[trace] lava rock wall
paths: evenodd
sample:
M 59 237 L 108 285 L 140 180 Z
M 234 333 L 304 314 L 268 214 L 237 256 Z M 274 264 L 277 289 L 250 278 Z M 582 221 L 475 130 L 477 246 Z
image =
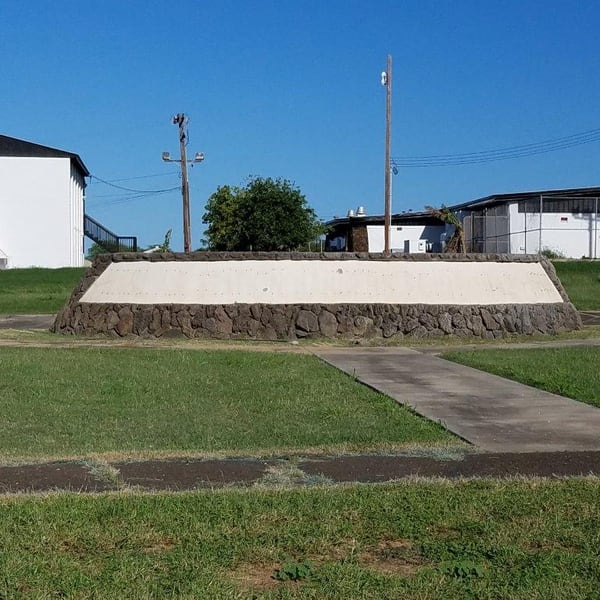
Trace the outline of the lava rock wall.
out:
M 98 256 L 56 319 L 52 330 L 57 333 L 68 334 L 148 337 L 153 338 L 172 337 L 269 340 L 289 340 L 314 337 L 351 339 L 404 337 L 421 338 L 437 338 L 449 335 L 489 339 L 499 338 L 512 334 L 550 334 L 581 328 L 580 317 L 566 295 L 551 263 L 536 256 L 419 254 L 384 257 L 379 254 L 353 253 L 227 253 L 200 252 L 189 254 L 166 253 L 160 254 L 125 253 Z M 478 305 L 406 304 L 236 304 L 124 304 L 80 302 L 82 296 L 111 263 L 128 261 L 225 261 L 230 260 L 334 260 L 447 261 L 540 262 L 564 301 L 555 303 Z

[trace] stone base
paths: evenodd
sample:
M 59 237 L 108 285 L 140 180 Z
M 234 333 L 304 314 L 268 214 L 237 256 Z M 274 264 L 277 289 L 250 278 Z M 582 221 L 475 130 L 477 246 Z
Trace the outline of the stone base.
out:
M 52 330 L 58 333 L 87 335 L 104 334 L 113 336 L 160 337 L 183 336 L 191 338 L 247 339 L 262 340 L 288 340 L 319 337 L 355 339 L 380 337 L 384 338 L 408 336 L 415 338 L 435 338 L 449 335 L 493 339 L 516 333 L 527 334 L 551 334 L 580 328 L 579 315 L 571 305 L 563 303 L 542 305 L 459 306 L 374 304 L 300 305 L 140 305 L 78 304 L 59 315 Z

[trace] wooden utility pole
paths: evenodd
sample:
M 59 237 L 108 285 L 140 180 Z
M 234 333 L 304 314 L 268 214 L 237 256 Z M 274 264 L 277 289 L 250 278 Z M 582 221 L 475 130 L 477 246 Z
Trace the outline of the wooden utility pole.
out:
M 168 162 L 179 162 L 181 166 L 182 186 L 183 214 L 184 253 L 191 253 L 190 201 L 189 196 L 189 188 L 187 167 L 188 163 L 196 163 L 204 160 L 204 154 L 197 152 L 193 159 L 187 161 L 186 150 L 186 144 L 187 140 L 186 131 L 186 127 L 189 119 L 183 113 L 179 113 L 172 118 L 172 122 L 179 126 L 180 156 L 180 160 L 171 159 L 169 152 L 163 152 L 162 157 L 163 161 Z
M 187 169 L 186 146 L 186 134 L 185 127 L 187 124 L 187 119 L 183 113 L 178 113 L 173 119 L 173 123 L 178 125 L 179 129 L 180 153 L 180 158 L 182 181 L 183 218 L 184 253 L 191 253 L 191 238 L 190 215 L 189 189 Z
M 384 255 L 388 256 L 391 254 L 390 245 L 391 215 L 391 160 L 390 156 L 391 148 L 391 113 L 392 91 L 392 58 L 389 54 L 387 57 L 387 67 L 385 73 L 382 74 L 382 82 L 386 87 L 386 123 L 385 146 L 385 161 L 384 184 Z

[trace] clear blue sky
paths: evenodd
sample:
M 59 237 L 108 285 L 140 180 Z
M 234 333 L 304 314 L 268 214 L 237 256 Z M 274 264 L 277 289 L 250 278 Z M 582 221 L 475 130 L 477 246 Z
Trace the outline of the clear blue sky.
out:
M 149 190 L 178 186 L 177 165 L 161 162 L 162 150 L 178 155 L 177 130 L 169 118 L 179 111 L 191 116 L 189 152 L 204 151 L 207 160 L 191 170 L 193 247 L 200 245 L 203 208 L 209 195 L 221 184 L 241 185 L 250 174 L 294 180 L 323 220 L 362 204 L 371 215 L 383 211 L 385 92 L 379 81 L 388 53 L 393 55 L 393 155 L 425 155 L 470 152 L 542 141 L 600 127 L 600 49 L 597 32 L 600 21 L 600 2 L 584 0 L 436 1 L 269 0 L 145 1 L 1 1 L 0 6 L 1 133 L 78 153 L 93 174 L 107 180 L 162 174 L 158 177 L 117 182 L 126 187 Z M 479 165 L 401 170 L 394 180 L 393 212 L 465 201 L 493 193 L 599 185 L 600 142 L 553 153 Z M 182 249 L 180 192 L 138 197 L 94 182 L 87 189 L 87 211 L 119 234 L 137 234 L 142 245 L 162 241 L 166 229 L 173 228 L 173 246 Z

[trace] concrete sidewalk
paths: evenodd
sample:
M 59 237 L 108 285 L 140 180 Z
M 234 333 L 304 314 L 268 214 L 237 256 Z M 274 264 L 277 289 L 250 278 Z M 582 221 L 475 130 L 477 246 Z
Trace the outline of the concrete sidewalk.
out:
M 409 405 L 418 413 L 432 420 L 440 422 L 448 429 L 482 450 L 496 452 L 544 452 L 600 450 L 600 409 L 493 375 L 408 348 L 315 349 L 314 354 L 369 386 L 390 396 L 400 403 Z

